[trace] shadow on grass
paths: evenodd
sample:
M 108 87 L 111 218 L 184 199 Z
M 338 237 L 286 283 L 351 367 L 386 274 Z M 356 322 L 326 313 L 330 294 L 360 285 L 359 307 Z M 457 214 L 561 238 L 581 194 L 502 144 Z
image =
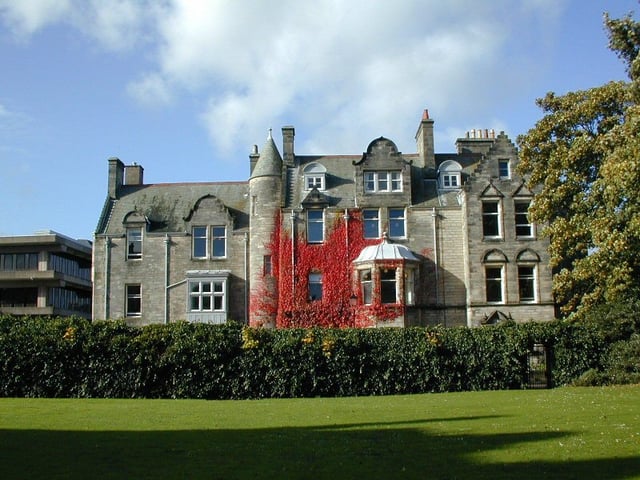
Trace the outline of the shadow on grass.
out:
M 0 430 L 0 478 L 131 479 L 199 478 L 216 479 L 325 479 L 357 478 L 380 479 L 408 478 L 423 479 L 539 479 L 543 478 L 582 479 L 588 478 L 611 479 L 639 478 L 640 472 L 640 457 L 551 461 L 527 460 L 527 452 L 543 452 L 548 457 L 551 448 L 539 446 L 542 441 L 558 444 L 572 432 L 535 432 L 487 435 L 462 432 L 458 435 L 442 434 L 423 427 L 430 420 L 421 421 L 287 428 L 222 430 L 148 431 L 97 431 Z M 510 459 L 500 450 L 516 451 Z

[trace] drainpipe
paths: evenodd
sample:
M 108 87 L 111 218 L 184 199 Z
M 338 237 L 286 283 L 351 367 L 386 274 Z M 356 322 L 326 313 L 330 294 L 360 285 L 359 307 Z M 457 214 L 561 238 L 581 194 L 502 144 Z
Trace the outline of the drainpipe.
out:
M 247 326 L 249 322 L 248 312 L 249 304 L 249 282 L 248 259 L 248 246 L 249 238 L 248 233 L 244 232 L 244 275 L 245 279 L 244 286 L 244 322 Z
M 165 247 L 165 281 L 164 304 L 164 324 L 168 324 L 168 305 L 169 283 L 169 257 L 171 240 L 168 234 L 166 234 L 164 239 Z
M 109 306 L 110 284 L 110 257 L 111 239 L 107 236 L 105 239 L 105 253 L 104 276 L 104 283 L 105 281 L 104 290 L 104 320 L 109 320 Z
M 292 209 L 290 218 L 291 220 L 291 260 L 292 266 L 291 270 L 292 280 L 292 300 L 295 305 L 295 295 L 296 291 L 295 284 L 296 265 L 295 260 L 295 223 L 297 215 L 294 209 Z
M 435 302 L 437 306 L 439 302 L 439 264 L 438 231 L 437 233 L 438 225 L 438 215 L 435 206 L 432 210 L 433 230 L 434 259 L 435 269 Z

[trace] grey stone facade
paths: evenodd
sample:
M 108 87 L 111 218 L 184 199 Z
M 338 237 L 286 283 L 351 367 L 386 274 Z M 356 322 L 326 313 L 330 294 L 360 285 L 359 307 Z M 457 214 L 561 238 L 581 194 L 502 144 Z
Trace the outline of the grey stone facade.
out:
M 415 136 L 417 153 L 400 153 L 392 141 L 382 137 L 372 141 L 362 155 L 300 155 L 295 152 L 295 128 L 288 126 L 282 128 L 283 146 L 281 155 L 270 133 L 262 152 L 255 147 L 248 160 L 248 181 L 159 184 L 144 184 L 142 165 L 124 165 L 118 158 L 109 159 L 108 194 L 94 237 L 93 319 L 125 318 L 131 324 L 166 323 L 182 320 L 213 323 L 235 320 L 268 327 L 277 325 L 282 312 L 283 275 L 292 275 L 291 289 L 305 290 L 302 303 L 318 301 L 309 293 L 316 287 L 322 301 L 343 303 L 366 313 L 369 300 L 364 296 L 369 268 L 373 273 L 373 283 L 383 281 L 379 265 L 399 264 L 395 287 L 395 305 L 401 313 L 391 322 L 372 325 L 483 325 L 510 319 L 520 321 L 553 319 L 554 313 L 546 240 L 539 237 L 538 227 L 527 220 L 526 210 L 533 197 L 515 171 L 518 160 L 516 148 L 504 133 L 474 131 L 458 141 L 454 153 L 434 153 L 433 122 L 425 111 Z M 322 294 L 323 288 L 331 272 L 323 272 L 320 265 L 297 269 L 296 245 L 318 244 L 319 250 L 340 222 L 361 222 L 360 241 L 367 245 L 391 243 L 412 252 L 410 265 L 398 258 L 373 258 L 370 264 L 353 262 L 360 252 L 349 251 L 349 234 L 344 268 L 349 286 L 340 300 Z M 278 257 L 284 250 L 273 251 L 274 239 L 293 235 L 293 245 L 287 259 Z M 267 297 L 272 299 L 271 309 L 256 307 Z M 386 294 L 373 288 L 373 297 Z

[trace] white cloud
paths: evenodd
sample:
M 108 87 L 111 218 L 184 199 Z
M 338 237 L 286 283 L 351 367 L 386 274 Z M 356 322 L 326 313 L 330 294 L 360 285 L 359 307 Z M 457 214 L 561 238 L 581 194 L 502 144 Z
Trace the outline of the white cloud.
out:
M 163 107 L 187 94 L 206 99 L 199 114 L 217 150 L 224 155 L 263 139 L 267 128 L 293 123 L 302 134 L 298 149 L 316 153 L 357 151 L 380 134 L 390 137 L 404 150 L 413 150 L 412 139 L 405 133 L 415 131 L 422 109 L 428 107 L 444 132 L 465 128 L 491 106 L 517 95 L 522 82 L 535 81 L 516 72 L 533 67 L 527 58 L 510 55 L 523 42 L 531 42 L 532 36 L 520 37 L 519 30 L 530 24 L 544 25 L 548 34 L 563 7 L 562 0 L 529 0 L 516 6 L 508 0 L 481 2 L 474 0 L 403 0 L 397 3 L 386 0 L 331 0 L 266 2 L 261 0 L 166 0 L 159 4 L 150 0 L 50 0 L 31 0 L 16 2 L 0 1 L 0 13 L 29 35 L 53 22 L 65 22 L 89 35 L 109 51 L 145 46 L 145 59 L 152 61 L 152 66 L 129 81 L 128 93 L 144 105 Z M 448 124 L 464 117 L 466 125 Z M 489 111 L 482 117 L 500 119 Z

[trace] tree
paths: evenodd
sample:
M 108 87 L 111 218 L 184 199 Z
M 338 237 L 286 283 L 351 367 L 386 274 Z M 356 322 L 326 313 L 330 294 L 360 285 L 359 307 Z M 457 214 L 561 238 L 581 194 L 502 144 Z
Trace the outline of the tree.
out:
M 640 23 L 633 21 L 631 14 L 621 19 L 612 19 L 605 15 L 605 24 L 609 34 L 609 47 L 625 62 L 630 82 L 611 82 L 601 86 L 560 96 L 550 93 L 535 102 L 545 114 L 532 129 L 518 138 L 520 153 L 519 171 L 528 178 L 528 185 L 538 193 L 530 209 L 532 220 L 544 225 L 543 234 L 549 235 L 551 264 L 554 270 L 554 294 L 564 313 L 582 315 L 595 305 L 627 300 L 640 294 Z

